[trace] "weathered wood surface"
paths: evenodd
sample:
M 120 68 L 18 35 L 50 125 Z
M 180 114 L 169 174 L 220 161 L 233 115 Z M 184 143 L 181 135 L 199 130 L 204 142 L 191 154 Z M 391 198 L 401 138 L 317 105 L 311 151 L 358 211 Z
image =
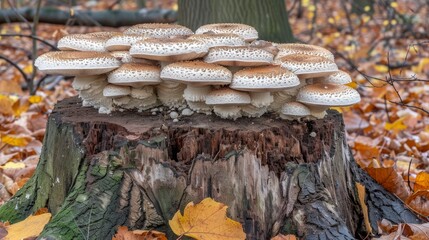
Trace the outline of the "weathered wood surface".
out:
M 0 219 L 16 222 L 42 207 L 48 207 L 54 216 L 40 237 L 53 239 L 108 239 L 114 234 L 117 226 L 122 225 L 138 229 L 155 229 L 168 233 L 172 240 L 173 235 L 168 226 L 168 221 L 178 209 L 182 209 L 190 201 L 198 202 L 206 197 L 210 197 L 229 206 L 228 213 L 230 217 L 241 222 L 249 239 L 267 239 L 279 233 L 293 233 L 305 239 L 346 239 L 363 238 L 367 235 L 355 187 L 356 181 L 361 183 L 367 188 L 367 202 L 372 229 L 377 229 L 377 222 L 384 218 L 394 222 L 421 222 L 414 214 L 403 206 L 401 202 L 378 185 L 356 165 L 345 142 L 344 129 L 341 115 L 331 111 L 325 119 L 300 122 L 275 119 L 272 115 L 255 119 L 223 120 L 217 117 L 197 114 L 183 118 L 176 124 L 164 114 L 154 116 L 149 113 L 119 112 L 109 115 L 99 115 L 95 109 L 82 107 L 78 98 L 69 98 L 58 103 L 50 116 L 40 162 L 34 176 L 13 199 L 0 208 Z

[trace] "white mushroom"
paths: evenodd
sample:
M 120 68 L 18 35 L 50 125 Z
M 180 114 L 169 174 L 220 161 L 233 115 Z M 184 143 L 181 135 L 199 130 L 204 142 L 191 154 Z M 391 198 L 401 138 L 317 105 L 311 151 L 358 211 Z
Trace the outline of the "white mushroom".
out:
M 289 55 L 294 54 L 300 54 L 305 55 L 318 56 L 326 58 L 330 60 L 330 61 L 334 61 L 334 55 L 328 50 L 319 46 L 307 44 L 295 43 L 285 43 L 283 44 L 277 44 L 276 46 L 279 51 L 277 55 L 276 54 L 276 59 Z
M 300 77 L 304 79 L 324 76 L 328 75 L 334 72 L 338 71 L 338 68 L 334 61 L 328 59 L 323 57 L 301 54 L 292 54 L 277 59 L 276 62 L 285 68 L 291 71 Z
M 198 28 L 195 33 L 198 34 L 208 33 L 223 34 L 236 34 L 240 36 L 245 39 L 245 41 L 251 42 L 252 41 L 258 38 L 258 34 L 257 30 L 253 27 L 248 25 L 237 23 L 217 23 L 213 24 L 210 24 L 204 25 Z
M 175 24 L 152 23 L 152 24 L 148 23 L 150 24 L 138 24 L 133 26 L 129 28 L 124 31 L 124 34 L 136 34 L 143 35 L 148 37 L 163 38 L 167 38 L 173 36 L 185 36 L 193 34 L 192 30 L 183 26 Z
M 240 105 L 250 104 L 251 100 L 249 94 L 245 92 L 238 91 L 228 88 L 217 89 L 212 91 L 206 98 L 206 104 L 210 105 L 214 105 L 214 113 L 222 118 L 236 119 L 241 116 L 241 110 Z
M 339 84 L 344 85 L 352 82 L 352 80 L 349 74 L 343 71 L 339 70 L 338 71 L 331 74 L 325 77 L 315 78 L 313 80 L 314 83 L 324 83 Z
M 272 63 L 274 55 L 267 51 L 262 49 L 243 46 L 241 47 L 215 47 L 211 48 L 206 56 L 205 55 L 204 61 L 210 63 L 215 63 L 220 65 L 229 66 L 257 66 L 268 65 Z
M 286 119 L 288 120 L 293 119 L 297 119 L 311 115 L 310 109 L 308 107 L 301 103 L 297 102 L 288 102 L 283 105 L 280 111 L 280 114 L 279 114 L 282 119 Z
M 117 85 L 122 85 L 126 86 L 139 87 L 149 85 L 156 85 L 161 83 L 160 74 L 160 66 L 142 64 L 132 63 L 125 63 L 115 70 L 111 72 L 108 76 L 108 82 Z

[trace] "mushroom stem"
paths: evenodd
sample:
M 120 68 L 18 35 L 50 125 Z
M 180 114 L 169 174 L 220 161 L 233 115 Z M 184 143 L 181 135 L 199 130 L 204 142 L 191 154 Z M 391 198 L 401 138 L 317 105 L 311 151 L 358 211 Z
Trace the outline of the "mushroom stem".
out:
M 326 106 L 309 105 L 305 104 L 310 110 L 312 116 L 316 117 L 316 118 L 320 119 L 324 118 L 326 114 L 326 110 L 330 108 Z

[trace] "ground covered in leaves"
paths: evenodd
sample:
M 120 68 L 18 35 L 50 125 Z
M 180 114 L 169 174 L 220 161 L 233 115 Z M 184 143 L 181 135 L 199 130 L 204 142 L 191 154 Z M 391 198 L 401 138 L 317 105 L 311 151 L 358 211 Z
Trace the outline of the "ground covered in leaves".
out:
M 425 218 L 429 217 L 429 42 L 429 8 L 424 0 L 374 1 L 374 5 L 355 6 L 346 1 L 325 1 L 298 0 L 287 1 L 291 25 L 298 41 L 322 46 L 332 51 L 340 68 L 350 73 L 354 80 L 353 86 L 361 93 L 362 101 L 353 107 L 338 109 L 343 112 L 348 134 L 348 140 L 357 161 L 372 177 Z M 0 27 L 0 204 L 7 200 L 31 177 L 37 164 L 42 145 L 47 117 L 56 102 L 77 94 L 71 87 L 71 79 L 58 76 L 45 76 L 35 71 L 32 65 L 33 49 L 34 42 L 38 55 L 54 48 L 58 39 L 65 34 L 113 30 L 108 28 L 96 27 L 76 27 L 46 24 L 39 24 L 37 30 L 38 41 L 24 36 L 31 34 L 31 25 L 26 23 L 19 24 L 4 24 Z M 399 233 L 409 237 L 420 233 L 423 228 L 410 225 L 391 226 L 388 222 L 381 222 L 379 231 L 386 234 L 394 235 Z M 122 5 L 114 5 L 116 1 L 87 2 L 92 4 L 81 4 L 81 8 L 100 10 L 108 7 L 117 8 L 133 9 L 137 7 L 133 1 L 124 1 Z M 177 8 L 175 1 L 147 1 L 149 7 Z M 34 82 L 35 95 L 30 95 L 28 81 Z

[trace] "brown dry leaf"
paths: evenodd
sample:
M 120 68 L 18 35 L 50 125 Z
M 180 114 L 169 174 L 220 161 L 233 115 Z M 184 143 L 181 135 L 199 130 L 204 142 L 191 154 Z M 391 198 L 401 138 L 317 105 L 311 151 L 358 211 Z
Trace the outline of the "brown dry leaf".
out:
M 417 176 L 415 181 L 414 190 L 415 191 L 425 190 L 429 190 L 429 173 L 425 172 L 420 172 Z
M 297 239 L 295 235 L 290 234 L 286 235 L 284 235 L 280 234 L 272 238 L 270 239 L 272 240 L 295 240 Z
M 5 154 L 2 152 L 0 152 L 0 165 L 2 165 L 14 158 L 18 153 Z
M 129 231 L 127 227 L 125 226 L 119 226 L 117 232 L 112 238 L 112 240 L 167 240 L 167 239 L 164 233 L 152 230 L 139 230 Z
M 17 81 L 10 80 L 4 81 L 6 80 L 2 80 L 1 82 L 0 80 L 0 93 L 7 94 L 12 94 L 23 95 L 23 92 L 20 85 Z
M 2 95 L 0 95 L 0 114 L 7 115 L 13 115 L 13 108 L 12 110 L 13 101 L 10 100 L 9 97 Z
M 429 191 L 427 190 L 423 190 L 415 192 L 405 200 L 406 204 L 415 211 L 424 216 L 429 216 Z
M 245 239 L 246 236 L 240 223 L 228 218 L 226 215 L 227 206 L 221 203 L 217 202 L 210 198 L 206 198 L 196 205 L 192 202 L 188 203 L 184 210 L 184 215 L 181 214 L 180 210 L 176 212 L 169 224 L 174 233 L 179 236 L 186 236 L 201 240 L 219 240 L 223 239 L 238 240 Z
M 407 199 L 410 194 L 409 189 L 407 188 L 403 179 L 393 167 L 385 168 L 375 168 L 369 167 L 365 169 L 372 178 L 374 179 L 387 190 L 392 193 L 396 195 L 401 199 L 403 200 Z
M 364 185 L 361 184 L 357 182 L 355 183 L 358 193 L 359 202 L 360 204 L 362 209 L 364 220 L 365 225 L 367 232 L 371 233 L 373 232 L 372 229 L 369 219 L 368 210 L 368 208 L 365 201 L 365 194 L 366 194 Z
M 1 166 L 0 167 L 2 169 L 18 169 L 25 168 L 26 165 L 24 163 L 20 162 L 7 162 L 7 163 Z
M 51 217 L 51 213 L 46 213 L 35 216 L 30 216 L 24 220 L 20 222 L 11 225 L 7 227 L 8 235 L 3 239 L 8 240 L 19 240 L 27 238 L 32 237 L 38 236 L 42 231 L 44 227 L 49 221 Z
M 14 135 L 3 135 L 5 136 L 1 136 L 1 142 L 4 143 L 14 146 L 22 147 L 27 145 L 32 139 L 32 137 L 23 135 L 24 136 Z

